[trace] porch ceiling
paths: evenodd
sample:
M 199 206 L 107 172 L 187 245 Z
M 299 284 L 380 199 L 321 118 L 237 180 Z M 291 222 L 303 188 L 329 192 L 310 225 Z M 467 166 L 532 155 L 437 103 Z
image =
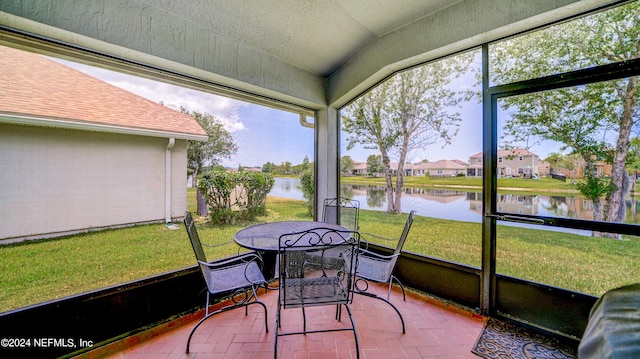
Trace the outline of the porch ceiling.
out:
M 72 0 L 36 0 L 28 2 L 0 2 L 0 26 L 61 41 L 136 62 L 147 64 L 208 81 L 230 88 L 313 109 L 321 109 L 328 105 L 338 107 L 395 71 L 438 57 L 604 5 L 616 0 L 510 0 L 349 0 L 247 0 L 239 1 L 217 0 L 191 0 L 161 1 L 137 0 L 118 2 L 91 0 L 80 2 Z
M 325 77 L 330 75 L 373 40 L 401 27 L 463 0 L 402 0 L 398 1 L 378 0 L 334 0 L 312 1 L 286 0 L 264 2 L 260 0 L 238 1 L 216 0 L 201 3 L 195 6 L 185 6 L 188 2 L 166 2 L 167 11 L 175 12 L 185 18 L 194 21 L 215 32 L 232 38 L 243 45 L 253 47 L 311 73 Z

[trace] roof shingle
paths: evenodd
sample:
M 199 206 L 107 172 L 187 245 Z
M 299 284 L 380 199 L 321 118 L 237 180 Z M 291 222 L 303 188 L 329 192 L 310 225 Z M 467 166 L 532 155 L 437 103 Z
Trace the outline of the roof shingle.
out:
M 192 117 L 136 95 L 39 55 L 11 48 L 0 46 L 0 110 L 0 114 L 22 117 L 39 118 L 46 120 L 60 120 L 87 125 L 106 126 L 135 130 L 160 132 L 169 135 L 206 136 L 207 134 Z

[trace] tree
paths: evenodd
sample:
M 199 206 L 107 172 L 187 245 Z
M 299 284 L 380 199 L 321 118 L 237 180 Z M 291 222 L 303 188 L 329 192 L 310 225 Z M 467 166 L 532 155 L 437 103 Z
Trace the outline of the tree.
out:
M 302 172 L 306 171 L 310 169 L 311 163 L 308 157 L 308 156 L 305 155 L 305 156 L 302 163 L 301 168 Z
M 630 146 L 628 155 L 627 160 L 627 170 L 631 175 L 631 185 L 630 192 L 634 194 L 635 190 L 636 181 L 638 178 L 638 174 L 640 171 L 640 138 L 635 137 L 630 140 Z
M 304 172 L 309 170 L 311 166 L 311 163 L 308 157 L 309 156 L 305 156 L 302 163 L 297 165 L 292 166 L 292 170 L 293 174 L 299 175 Z
M 221 159 L 230 157 L 237 152 L 237 147 L 233 140 L 233 136 L 224 128 L 224 124 L 218 119 L 207 113 L 191 112 L 181 106 L 180 111 L 194 118 L 205 131 L 209 137 L 207 142 L 197 141 L 188 141 L 187 153 L 188 165 L 193 171 L 193 187 L 197 187 L 197 178 L 202 167 L 206 164 L 214 166 L 218 164 Z M 204 213 L 205 209 L 202 207 L 203 201 L 198 200 L 198 213 Z M 198 199 L 200 197 L 198 192 Z
M 303 197 L 307 202 L 308 215 L 313 215 L 315 202 L 314 201 L 315 196 L 314 195 L 315 191 L 314 182 L 314 172 L 313 168 L 310 168 L 300 174 L 301 189 L 303 194 Z
M 354 163 L 353 159 L 349 156 L 343 156 L 341 159 L 340 166 L 340 170 L 343 176 L 345 176 L 351 174 L 353 170 L 354 164 Z
M 285 161 L 284 163 L 283 161 L 279 167 L 279 170 L 281 174 L 291 174 L 292 172 L 292 163 L 289 161 Z
M 561 143 L 565 149 L 580 156 L 585 168 L 585 180 L 578 185 L 582 193 L 594 202 L 594 219 L 620 223 L 625 213 L 625 197 L 628 190 L 629 180 L 625 166 L 630 148 L 630 136 L 640 114 L 638 107 L 640 95 L 637 75 L 627 78 L 503 99 L 501 105 L 506 109 L 515 109 L 513 116 L 504 126 L 505 138 L 515 142 L 522 142 L 524 133 Z M 617 62 L 640 57 L 640 2 L 634 2 L 627 5 L 501 43 L 492 49 L 491 58 L 492 81 L 503 84 L 524 79 L 569 71 L 579 68 Z M 611 179 L 597 176 L 596 164 L 600 160 L 612 165 Z
M 561 164 L 563 156 L 561 153 L 553 152 L 552 152 L 544 159 L 542 160 L 550 164 L 550 166 L 555 167 L 561 167 Z
M 580 163 L 579 158 L 575 154 L 569 155 L 565 155 L 555 152 L 551 152 L 548 157 L 543 160 L 548 163 L 549 163 L 552 168 L 556 171 L 559 169 L 565 169 L 571 171 L 575 170 Z M 575 178 L 575 176 L 571 176 L 569 177 Z
M 381 155 L 369 155 L 366 162 L 366 170 L 369 175 L 374 176 L 375 176 L 380 173 L 383 173 L 384 169 L 384 166 L 382 162 L 382 158 Z
M 465 96 L 448 86 L 452 80 L 466 72 L 472 59 L 472 53 L 465 53 L 399 73 L 377 86 L 350 105 L 342 118 L 344 130 L 349 133 L 347 149 L 351 149 L 357 144 L 361 144 L 365 149 L 379 149 L 384 169 L 385 180 L 387 191 L 387 213 L 400 213 L 402 188 L 404 184 L 404 165 L 408 154 L 415 149 L 424 148 L 439 142 L 445 145 L 450 143 L 452 138 L 457 134 L 461 114 L 451 112 L 451 108 L 457 108 Z M 391 156 L 397 159 L 397 168 L 391 169 Z M 392 180 L 394 171 L 396 175 L 395 188 Z
M 268 161 L 262 167 L 262 172 L 268 173 L 272 173 L 276 172 L 277 168 L 277 165 Z

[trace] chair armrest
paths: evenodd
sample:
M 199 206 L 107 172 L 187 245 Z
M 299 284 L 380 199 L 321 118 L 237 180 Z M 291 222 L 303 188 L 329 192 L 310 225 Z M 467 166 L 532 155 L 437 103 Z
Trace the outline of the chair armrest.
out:
M 221 270 L 223 271 L 232 267 L 244 267 L 244 274 L 246 281 L 254 285 L 266 285 L 266 281 L 262 274 L 262 262 L 259 255 L 251 253 L 246 253 L 248 254 L 240 257 L 234 257 L 211 262 L 198 261 L 199 264 L 205 266 L 211 270 Z M 260 264 L 255 260 L 245 260 L 241 257 L 252 257 L 260 261 Z M 255 281 L 251 279 L 255 277 Z
M 260 266 L 262 269 L 263 263 L 263 262 L 262 258 L 260 254 L 254 251 L 251 251 L 244 254 L 243 255 L 241 251 L 244 249 L 240 246 L 237 246 L 237 252 L 238 256 L 236 258 L 244 257 L 248 254 L 250 254 L 255 257 L 261 262 Z M 202 246 L 205 246 L 210 248 L 214 248 L 223 246 L 231 244 L 236 244 L 235 240 L 231 240 L 224 242 L 215 244 L 201 243 Z M 217 261 L 212 261 L 213 264 Z
M 393 238 L 385 237 L 365 232 L 360 232 L 360 243 L 364 242 L 365 243 L 364 248 L 368 250 L 368 246 L 369 242 L 366 238 L 367 237 L 373 237 L 380 240 L 387 241 L 393 241 L 397 242 L 400 238 L 397 237 Z
M 387 255 L 383 255 L 373 252 L 370 251 L 366 249 L 359 248 L 359 253 L 367 256 L 376 257 L 374 258 L 389 260 L 400 255 L 399 253 L 397 254 Z
M 219 247 L 225 245 L 227 245 L 235 242 L 233 240 L 229 240 L 231 241 L 228 241 L 216 244 L 210 244 L 201 242 L 201 245 L 204 246 L 212 248 Z
M 262 267 L 263 263 L 262 257 L 256 252 L 249 252 L 232 257 L 215 260 L 209 262 L 205 262 L 199 261 L 197 262 L 210 268 L 214 268 L 223 267 L 230 264 L 234 263 L 239 262 L 247 263 L 255 261 L 260 261 L 259 266 Z

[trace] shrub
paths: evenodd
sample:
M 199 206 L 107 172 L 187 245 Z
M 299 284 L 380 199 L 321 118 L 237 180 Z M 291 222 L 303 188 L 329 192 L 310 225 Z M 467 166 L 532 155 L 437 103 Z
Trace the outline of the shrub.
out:
M 314 175 L 313 170 L 309 169 L 300 174 L 300 178 L 302 189 L 303 196 L 307 203 L 308 213 L 312 215 L 314 212 Z
M 199 176 L 198 185 L 198 190 L 202 193 L 208 208 L 211 220 L 214 224 L 232 224 L 239 220 L 253 220 L 257 216 L 266 214 L 266 196 L 271 190 L 275 182 L 273 176 L 267 173 L 253 172 L 238 172 L 210 171 Z

